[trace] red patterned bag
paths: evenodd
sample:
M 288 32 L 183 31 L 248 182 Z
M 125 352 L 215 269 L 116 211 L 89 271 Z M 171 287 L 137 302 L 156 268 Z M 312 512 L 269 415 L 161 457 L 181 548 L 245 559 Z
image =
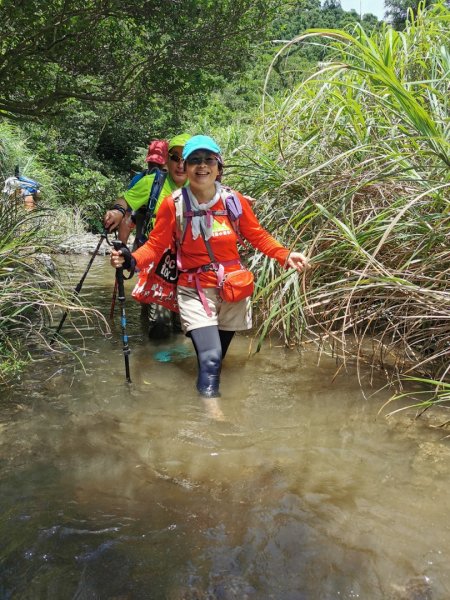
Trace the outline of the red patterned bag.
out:
M 174 312 L 179 312 L 177 300 L 177 286 L 178 274 L 175 248 L 167 248 L 155 269 L 153 264 L 138 272 L 138 280 L 131 294 L 134 299 L 139 302 L 144 304 L 153 303 L 161 305 Z

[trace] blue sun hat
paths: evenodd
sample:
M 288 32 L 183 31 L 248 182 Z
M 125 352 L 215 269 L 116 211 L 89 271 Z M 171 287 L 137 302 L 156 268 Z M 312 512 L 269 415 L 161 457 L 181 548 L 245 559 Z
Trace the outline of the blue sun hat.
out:
M 222 163 L 221 150 L 217 143 L 210 137 L 205 135 L 195 135 L 188 140 L 184 146 L 182 154 L 183 161 L 192 153 L 197 150 L 206 150 L 211 152 L 217 155 L 219 159 L 220 163 Z

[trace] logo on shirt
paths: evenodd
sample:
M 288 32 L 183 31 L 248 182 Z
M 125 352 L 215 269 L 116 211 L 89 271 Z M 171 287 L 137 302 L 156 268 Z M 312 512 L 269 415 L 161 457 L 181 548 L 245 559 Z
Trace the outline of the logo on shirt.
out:
M 220 222 L 215 219 L 214 218 L 212 235 L 215 237 L 227 235 L 230 235 L 232 232 L 227 222 Z

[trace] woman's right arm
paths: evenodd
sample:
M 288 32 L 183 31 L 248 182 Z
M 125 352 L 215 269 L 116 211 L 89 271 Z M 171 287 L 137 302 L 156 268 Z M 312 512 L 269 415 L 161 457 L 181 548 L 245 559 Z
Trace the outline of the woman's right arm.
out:
M 155 224 L 146 243 L 133 253 L 136 263 L 137 268 L 142 269 L 154 262 L 158 262 L 165 250 L 173 245 L 176 232 L 176 221 L 174 201 L 170 195 L 163 200 L 157 214 Z
M 127 248 L 125 252 L 129 254 L 126 262 L 130 263 L 130 259 L 134 259 L 132 266 L 141 269 L 148 267 L 150 264 L 159 261 L 165 250 L 173 245 L 173 241 L 176 233 L 176 225 L 175 208 L 173 200 L 170 196 L 164 199 L 157 214 L 155 226 L 150 233 L 148 240 L 137 250 L 131 254 Z M 119 268 L 123 266 L 125 261 L 122 251 L 111 250 L 110 264 L 115 268 Z M 129 264 L 124 267 L 128 268 Z

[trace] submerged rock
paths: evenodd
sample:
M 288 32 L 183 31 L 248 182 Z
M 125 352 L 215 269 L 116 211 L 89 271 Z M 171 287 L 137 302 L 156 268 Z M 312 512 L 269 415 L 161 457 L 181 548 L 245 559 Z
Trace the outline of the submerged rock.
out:
M 54 262 L 51 257 L 47 254 L 43 253 L 40 253 L 35 255 L 36 260 L 43 265 L 49 274 L 55 274 L 56 272 L 56 267 Z
M 405 585 L 393 585 L 392 587 L 393 591 L 392 600 L 433 600 L 431 585 L 430 579 L 426 576 L 419 576 L 409 579 Z
M 450 448 L 440 442 L 430 441 L 420 442 L 417 451 L 412 461 L 412 468 L 419 474 L 423 474 L 427 477 L 439 475 L 450 475 Z
M 92 254 L 95 250 L 100 240 L 100 234 L 86 233 L 79 234 L 68 236 L 57 246 L 57 252 L 65 254 Z M 98 251 L 99 255 L 103 256 L 110 254 L 111 248 L 104 239 Z M 110 239 L 114 239 L 112 235 Z

